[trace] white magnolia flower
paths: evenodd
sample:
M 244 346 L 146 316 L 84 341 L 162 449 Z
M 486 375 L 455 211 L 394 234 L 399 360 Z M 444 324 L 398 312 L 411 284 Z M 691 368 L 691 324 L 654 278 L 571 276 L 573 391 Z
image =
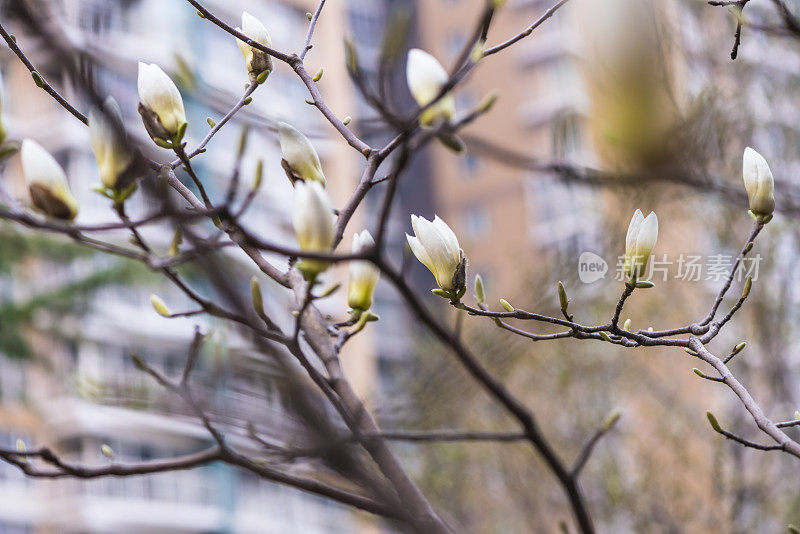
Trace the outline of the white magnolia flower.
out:
M 366 311 L 372 306 L 374 289 L 380 275 L 380 271 L 375 265 L 368 261 L 360 260 L 354 260 L 350 262 L 350 271 L 348 295 L 348 304 L 352 309 L 360 311 Z M 374 246 L 375 242 L 371 235 L 367 230 L 363 230 L 360 234 L 354 234 L 353 239 L 352 252 L 355 254 L 360 253 Z
M 306 136 L 286 122 L 279 122 L 279 138 L 283 158 L 296 176 L 306 181 L 316 181 L 325 186 L 326 180 L 322 170 L 320 160 L 316 151 Z
M 463 270 L 463 253 L 459 246 L 457 238 L 448 225 L 436 215 L 432 222 L 415 215 L 411 215 L 412 227 L 416 236 L 405 235 L 409 245 L 416 258 L 431 271 L 441 289 L 448 291 L 462 289 L 455 286 L 454 279 L 459 272 Z M 460 284 L 457 280 L 455 284 Z
M 420 107 L 424 107 L 435 99 L 444 84 L 448 81 L 449 77 L 447 73 L 438 61 L 430 54 L 420 49 L 415 48 L 408 51 L 406 73 L 408 86 L 412 95 Z M 432 124 L 438 120 L 450 120 L 455 113 L 455 100 L 451 94 L 446 94 L 428 109 L 424 111 L 420 118 L 420 124 L 427 126 Z
M 625 273 L 630 275 L 641 276 L 645 270 L 658 236 L 658 222 L 656 214 L 652 212 L 645 218 L 638 208 L 634 214 L 629 225 L 626 237 L 626 247 L 624 267 Z
M 186 122 L 186 117 L 182 98 L 176 85 L 158 65 L 139 62 L 138 81 L 138 90 L 140 102 L 139 110 L 149 134 L 152 138 L 170 139 L 181 130 Z
M 772 213 L 775 207 L 774 190 L 774 181 L 772 173 L 767 162 L 764 157 L 752 148 L 748 147 L 744 150 L 743 159 L 743 174 L 744 184 L 748 195 L 750 210 L 756 215 L 768 215 Z
M 298 182 L 295 187 L 295 195 L 293 215 L 293 223 L 296 237 L 301 250 L 305 252 L 315 252 L 326 253 L 331 251 L 335 236 L 334 222 L 332 211 L 328 197 L 320 182 Z M 327 261 L 303 259 L 298 266 L 309 278 L 327 269 Z
M 29 139 L 24 139 L 21 146 L 21 159 L 23 171 L 34 207 L 43 213 L 52 217 L 68 220 L 74 219 L 78 211 L 78 203 L 70 191 L 64 171 L 55 159 L 47 151 L 34 141 Z
M 112 97 L 108 97 L 104 104 L 104 110 L 92 109 L 89 114 L 89 126 L 90 142 L 99 168 L 101 181 L 109 189 L 117 189 L 118 185 L 125 186 L 128 184 L 118 184 L 118 180 L 130 165 L 132 161 L 132 155 L 127 146 L 124 137 L 124 130 L 120 108 L 116 101 Z
M 251 80 L 255 81 L 262 72 L 271 72 L 273 67 L 272 58 L 266 53 L 249 45 L 245 42 L 237 38 L 237 43 L 245 58 L 247 69 L 250 76 Z M 272 42 L 269 34 L 266 28 L 257 18 L 245 11 L 242 14 L 242 24 L 241 28 L 237 27 L 236 30 L 242 33 L 254 41 L 268 47 L 272 47 Z

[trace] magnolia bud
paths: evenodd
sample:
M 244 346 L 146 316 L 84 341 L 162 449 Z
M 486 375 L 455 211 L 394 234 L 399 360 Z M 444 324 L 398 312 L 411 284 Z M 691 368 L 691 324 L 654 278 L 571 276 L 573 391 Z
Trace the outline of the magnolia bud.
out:
M 251 279 L 251 296 L 254 309 L 260 316 L 264 314 L 263 302 L 263 298 L 260 285 L 257 278 L 254 275 Z
M 263 84 L 263 79 L 258 79 L 263 72 L 269 74 L 273 68 L 273 64 L 271 56 L 262 50 L 253 47 L 242 41 L 237 38 L 237 43 L 245 58 L 247 70 L 251 81 L 258 81 Z M 264 25 L 255 17 L 245 11 L 242 14 L 242 26 L 235 29 L 242 33 L 253 41 L 268 47 L 272 47 L 272 42 L 268 32 Z M 266 75 L 262 77 L 266 79 Z
M 54 158 L 34 140 L 26 139 L 22 142 L 21 153 L 22 168 L 28 187 L 32 203 L 37 210 L 51 217 L 68 220 L 74 219 L 78 211 L 78 203 L 70 191 L 64 171 Z
M 163 300 L 158 296 L 154 294 L 151 294 L 150 297 L 151 304 L 155 310 L 158 314 L 164 317 L 171 317 L 172 313 Z
M 466 260 L 455 235 L 448 225 L 436 215 L 433 222 L 411 214 L 412 227 L 416 236 L 406 235 L 407 241 L 412 251 L 419 261 L 428 268 L 435 277 L 438 285 L 441 289 L 458 293 L 464 289 L 466 281 L 465 270 Z
M 774 181 L 772 173 L 767 162 L 764 157 L 752 148 L 748 147 L 744 150 L 743 159 L 743 177 L 744 183 L 748 196 L 750 209 L 755 215 L 760 216 L 770 215 L 773 211 L 775 206 L 774 193 Z
M 279 137 L 283 159 L 294 180 L 299 179 L 307 181 L 316 181 L 325 186 L 326 182 L 318 155 L 316 151 L 306 136 L 290 125 L 284 122 L 279 122 Z
M 124 137 L 124 128 L 120 109 L 118 104 L 112 97 L 108 97 L 105 102 L 103 111 L 92 109 L 89 114 L 89 125 L 90 142 L 99 168 L 101 181 L 106 188 L 113 190 L 123 189 L 129 185 L 131 178 L 119 180 L 130 166 L 133 159 Z
M 424 107 L 433 101 L 439 94 L 443 86 L 447 83 L 449 76 L 442 66 L 433 56 L 422 50 L 415 48 L 408 51 L 406 71 L 407 82 L 412 95 L 420 107 Z M 455 115 L 455 100 L 451 94 L 446 94 L 422 113 L 420 117 L 420 125 L 425 126 L 431 126 L 439 120 L 449 121 Z
M 362 312 L 367 310 L 372 306 L 374 289 L 381 271 L 371 262 L 363 260 L 351 260 L 350 265 L 350 272 L 348 294 L 348 306 L 354 310 Z M 360 234 L 353 235 L 352 254 L 362 253 L 375 246 L 374 240 L 368 230 L 363 230 Z
M 154 139 L 175 140 L 179 142 L 186 127 L 186 118 L 182 98 L 175 84 L 161 68 L 154 64 L 146 64 L 139 61 L 138 82 L 138 90 L 140 102 L 138 109 L 148 134 Z
M 320 182 L 311 181 L 296 183 L 293 216 L 293 223 L 296 237 L 301 250 L 305 252 L 314 252 L 327 253 L 331 251 L 335 237 L 335 232 L 331 206 L 327 195 Z M 310 279 L 326 269 L 328 261 L 304 259 L 297 266 Z
M 475 275 L 474 285 L 475 295 L 476 300 L 479 304 L 483 304 L 485 301 L 485 292 L 483 280 L 480 274 Z
M 722 432 L 722 430 L 715 416 L 709 411 L 707 411 L 706 414 L 709 422 L 713 429 L 717 432 Z
M 658 236 L 658 221 L 655 213 L 653 211 L 645 218 L 638 208 L 634 214 L 629 225 L 626 238 L 626 248 L 624 266 L 625 273 L 629 275 L 638 277 L 644 274 L 647 265 Z

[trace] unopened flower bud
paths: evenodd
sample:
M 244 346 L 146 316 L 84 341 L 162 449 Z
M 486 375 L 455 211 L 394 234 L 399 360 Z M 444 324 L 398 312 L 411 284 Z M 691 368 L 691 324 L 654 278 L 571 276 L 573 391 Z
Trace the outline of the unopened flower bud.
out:
M 246 62 L 246 67 L 251 81 L 262 83 L 273 69 L 273 64 L 271 56 L 265 52 L 246 43 L 237 38 L 237 43 L 245 58 Z M 245 11 L 242 14 L 242 26 L 235 29 L 242 33 L 253 41 L 270 48 L 272 47 L 272 42 L 266 27 L 255 17 Z
M 328 197 L 320 183 L 315 181 L 298 182 L 295 187 L 295 197 L 293 215 L 293 223 L 296 237 L 301 250 L 307 252 L 330 253 L 334 242 L 335 232 L 332 211 Z M 328 261 L 303 259 L 298 263 L 298 268 L 310 279 L 326 269 L 328 265 Z
M 164 317 L 171 317 L 172 313 L 163 300 L 158 296 L 154 294 L 151 294 L 150 297 L 151 304 L 155 310 L 158 314 Z
M 430 54 L 420 49 L 414 48 L 408 52 L 406 71 L 407 82 L 412 95 L 420 107 L 424 107 L 433 102 L 449 79 L 448 74 L 437 60 Z M 452 94 L 446 94 L 423 112 L 420 117 L 420 125 L 425 126 L 431 126 L 442 120 L 447 121 L 451 120 L 455 113 L 455 101 Z
M 283 159 L 295 179 L 301 179 L 305 181 L 316 181 L 325 186 L 326 182 L 321 166 L 320 160 L 316 151 L 306 136 L 286 122 L 279 122 L 279 137 Z
M 350 265 L 350 272 L 348 294 L 348 306 L 354 310 L 362 312 L 368 310 L 372 306 L 374 289 L 381 271 L 371 262 L 363 260 L 351 260 Z M 376 245 L 368 230 L 364 230 L 359 234 L 355 234 L 353 237 L 352 254 L 359 254 Z
M 625 273 L 629 275 L 638 277 L 644 274 L 647 265 L 658 236 L 658 221 L 655 213 L 653 211 L 645 218 L 638 208 L 634 214 L 629 225 L 626 237 L 626 246 L 624 266 Z
M 435 277 L 438 285 L 441 289 L 458 293 L 465 289 L 466 279 L 466 260 L 455 235 L 448 225 L 436 215 L 433 222 L 411 214 L 412 227 L 416 236 L 406 235 L 407 241 L 412 251 L 419 261 L 428 268 Z
M 774 194 L 774 181 L 772 173 L 767 162 L 764 157 L 752 148 L 748 147 L 744 150 L 743 159 L 743 176 L 744 184 L 748 195 L 750 211 L 757 216 L 766 216 L 771 214 L 774 210 L 775 205 Z
M 88 117 L 89 125 L 90 142 L 98 165 L 101 181 L 106 188 L 113 190 L 121 190 L 129 185 L 134 176 L 125 176 L 132 162 L 133 158 L 126 141 L 120 108 L 116 101 L 111 97 L 107 97 L 102 110 L 91 109 Z
M 175 84 L 170 78 L 159 66 L 140 62 L 137 83 L 140 102 L 138 109 L 146 129 L 151 138 L 179 142 L 186 128 L 186 117 L 182 98 Z
M 78 205 L 68 186 L 66 176 L 63 170 L 56 160 L 43 148 L 33 140 L 27 139 L 22 141 L 21 154 L 22 169 L 27 183 L 32 203 L 35 208 L 46 215 L 60 219 L 71 220 L 76 217 L 78 210 Z

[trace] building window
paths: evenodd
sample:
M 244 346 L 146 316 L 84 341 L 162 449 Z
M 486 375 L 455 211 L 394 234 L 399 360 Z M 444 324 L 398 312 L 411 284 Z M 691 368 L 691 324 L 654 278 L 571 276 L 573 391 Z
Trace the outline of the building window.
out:
M 475 206 L 467 209 L 464 222 L 465 231 L 468 237 L 473 239 L 482 237 L 489 232 L 490 224 L 490 216 L 488 210 L 484 207 L 479 207 Z
M 459 158 L 460 169 L 462 178 L 469 179 L 476 177 L 481 163 L 479 157 L 470 153 L 468 153 Z

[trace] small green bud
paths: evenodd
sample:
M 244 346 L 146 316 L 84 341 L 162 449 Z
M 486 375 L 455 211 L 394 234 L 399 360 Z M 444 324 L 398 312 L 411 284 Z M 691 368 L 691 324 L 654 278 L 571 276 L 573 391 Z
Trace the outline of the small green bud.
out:
M 752 286 L 752 277 L 748 277 L 745 283 L 742 295 L 743 298 L 747 298 L 751 290 Z
M 602 431 L 607 431 L 611 429 L 617 422 L 621 416 L 621 411 L 615 410 L 607 417 L 602 426 Z
M 478 63 L 483 57 L 483 51 L 485 43 L 485 40 L 479 40 L 473 47 L 470 53 L 470 57 L 469 58 L 472 63 Z
M 201 18 L 205 18 L 205 15 L 198 9 L 197 11 L 196 9 L 196 14 Z
M 628 318 L 624 323 L 622 329 L 630 332 L 630 330 L 632 322 L 630 318 Z
M 143 358 L 136 352 L 132 351 L 130 354 L 131 359 L 136 367 L 142 371 L 144 371 L 148 368 Z
M 750 242 L 745 246 L 744 250 L 744 254 L 745 254 L 749 253 L 752 249 L 753 248 L 753 244 L 754 243 Z
M 112 448 L 108 445 L 104 443 L 101 447 L 101 451 L 103 455 L 109 459 L 112 459 L 114 456 L 114 452 Z
M 256 191 L 260 188 L 262 182 L 263 172 L 263 159 L 259 159 L 257 163 L 253 185 L 253 190 Z
M 636 282 L 635 287 L 641 289 L 645 289 L 654 287 L 654 283 L 650 281 L 643 281 L 639 282 Z
M 317 82 L 322 78 L 323 74 L 323 68 L 320 68 L 315 74 L 313 77 L 313 81 L 316 82 Z
M 800 411 L 795 411 L 794 415 L 794 419 L 796 420 L 800 420 Z
M 248 96 L 248 97 L 244 99 L 243 104 L 244 105 L 248 105 L 253 101 L 252 96 Z
M 179 144 L 185 135 L 188 125 L 188 123 L 184 122 L 179 125 L 174 137 L 174 143 L 172 144 Z
M 475 295 L 476 301 L 482 305 L 485 301 L 485 295 L 483 281 L 481 276 L 478 273 L 475 277 L 474 285 Z
M 265 70 L 258 74 L 256 78 L 256 83 L 261 84 L 263 84 L 267 79 L 271 72 L 271 70 Z
M 599 334 L 602 339 L 608 342 L 611 342 L 612 340 L 610 336 L 604 331 L 600 331 Z
M 307 20 L 310 21 L 312 20 L 313 16 L 313 14 L 309 12 L 307 12 L 306 15 Z
M 432 293 L 443 298 L 450 299 L 452 297 L 451 293 L 440 288 L 435 288 L 431 290 Z
M 176 226 L 174 234 L 169 249 L 168 254 L 173 257 L 178 255 L 179 251 L 180 244 L 182 243 L 182 229 L 180 226 Z
M 558 294 L 560 306 L 562 311 L 566 313 L 568 306 L 568 298 L 563 284 L 560 280 L 558 283 Z
M 263 306 L 263 298 L 261 290 L 260 285 L 257 278 L 254 275 L 251 279 L 250 287 L 251 289 L 251 296 L 254 309 L 257 314 L 261 315 L 264 313 Z
M 21 453 L 23 453 L 27 452 L 27 448 L 25 443 L 22 439 L 18 438 L 16 441 L 16 450 Z
M 38 72 L 32 70 L 31 75 L 37 87 L 42 88 L 44 87 L 45 83 L 42 77 Z
M 319 297 L 319 298 L 323 298 L 327 297 L 331 295 L 339 289 L 341 285 L 340 283 L 335 283 L 329 287 L 325 290 L 323 292 Z
M 741 342 L 735 346 L 732 352 L 734 355 L 739 353 L 747 346 L 746 342 Z
M 702 378 L 705 378 L 705 374 L 700 370 L 697 368 L 693 368 L 692 371 L 697 375 Z
M 654 330 L 652 326 L 651 326 L 649 327 L 648 327 L 647 331 L 651 333 L 655 331 Z
M 345 126 L 349 125 L 352 119 L 350 116 L 346 116 L 342 121 Z
M 168 141 L 161 138 L 155 137 L 154 136 L 153 140 L 157 146 L 167 149 L 172 149 L 173 147 L 172 143 Z
M 344 40 L 346 62 L 346 66 L 351 75 L 356 75 L 358 71 L 358 61 L 357 54 L 354 42 L 352 36 L 347 35 Z
M 366 316 L 365 321 L 368 322 L 375 322 L 379 320 L 380 320 L 380 316 L 370 311 L 365 314 Z
M 707 411 L 706 414 L 709 422 L 712 427 L 716 432 L 721 433 L 722 433 L 722 430 L 715 416 L 709 411 Z
M 212 129 L 213 128 L 216 126 L 216 122 L 210 117 L 207 117 L 206 121 L 209 125 Z
M 688 354 L 692 356 L 696 357 L 698 356 L 697 353 L 692 350 L 688 348 L 684 348 L 684 351 Z
M 15 35 L 13 34 L 11 34 L 9 35 L 12 40 L 16 43 L 17 41 L 17 39 Z
M 163 300 L 158 296 L 154 294 L 150 294 L 150 300 L 152 305 L 156 312 L 160 315 L 167 318 L 172 316 L 171 312 Z
M 510 312 L 514 312 L 515 308 L 506 300 L 501 298 L 499 301 L 501 305 L 506 311 Z
M 787 525 L 787 527 L 789 534 L 800 534 L 800 528 L 797 527 L 791 524 Z
M 466 149 L 466 145 L 460 137 L 454 134 L 448 133 L 441 133 L 437 138 L 444 146 L 457 153 L 461 153 Z

